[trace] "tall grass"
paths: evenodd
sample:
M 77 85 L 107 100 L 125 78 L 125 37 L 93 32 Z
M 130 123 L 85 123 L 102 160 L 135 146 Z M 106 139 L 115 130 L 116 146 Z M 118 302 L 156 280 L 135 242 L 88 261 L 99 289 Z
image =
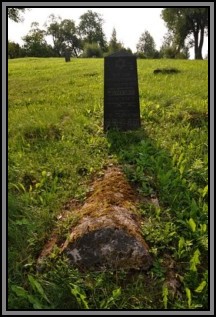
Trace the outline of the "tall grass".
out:
M 8 237 L 8 309 L 15 309 L 155 309 L 208 309 L 208 303 L 208 68 L 207 61 L 153 60 L 138 60 L 138 72 L 142 126 L 139 131 L 123 133 L 111 132 L 105 135 L 103 131 L 103 59 L 73 59 L 69 64 L 58 58 L 26 58 L 8 61 Z M 67 259 L 59 258 L 54 251 L 41 272 L 36 271 L 36 260 L 52 230 L 58 223 L 58 215 L 71 198 L 83 202 L 88 191 L 92 175 L 100 171 L 109 161 L 116 161 L 123 166 L 125 173 L 145 201 L 140 206 L 140 213 L 143 218 L 143 235 L 150 247 L 155 262 L 149 272 L 100 272 L 83 274 L 67 265 Z M 155 68 L 175 68 L 180 71 L 175 74 L 153 74 Z M 69 227 L 65 226 L 64 231 L 69 233 Z M 158 199 L 159 205 L 153 203 L 154 199 Z

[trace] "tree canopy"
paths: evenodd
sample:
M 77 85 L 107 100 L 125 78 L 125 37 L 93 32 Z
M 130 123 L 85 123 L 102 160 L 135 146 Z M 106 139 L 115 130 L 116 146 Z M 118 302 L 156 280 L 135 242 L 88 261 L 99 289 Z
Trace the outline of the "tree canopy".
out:
M 15 22 L 21 22 L 23 19 L 20 14 L 22 11 L 23 13 L 28 9 L 24 8 L 8 8 L 8 17 Z
M 160 48 L 160 56 L 164 58 L 170 58 L 187 59 L 190 57 L 189 50 L 189 46 L 184 44 L 180 50 L 178 44 L 174 35 L 169 32 L 164 35 L 163 40 L 162 46 Z
M 102 24 L 103 26 L 103 20 L 100 14 L 97 13 L 90 10 L 87 11 L 87 12 L 80 16 L 80 21 L 78 29 L 79 31 L 80 36 L 84 43 L 88 43 L 92 44 L 93 43 L 97 43 L 103 51 L 106 51 L 107 45 L 104 32 L 103 31 Z
M 110 54 L 120 50 L 121 49 L 123 49 L 123 44 L 118 41 L 117 38 L 117 33 L 115 28 L 113 28 L 113 29 L 109 43 L 108 48 Z
M 178 51 L 185 46 L 185 40 L 190 38 L 189 43 L 191 47 L 194 46 L 195 59 L 203 59 L 202 54 L 202 50 L 204 39 L 204 34 L 208 29 L 208 8 L 167 8 L 162 10 L 161 17 L 165 22 L 168 29 L 173 35 L 178 45 Z M 192 36 L 192 40 L 190 37 Z
M 31 25 L 31 29 L 27 35 L 22 38 L 24 42 L 24 48 L 26 57 L 27 56 L 41 57 L 45 57 L 52 56 L 53 54 L 53 50 L 51 46 L 47 44 L 46 40 L 45 39 L 46 31 L 39 28 L 39 24 L 37 22 L 33 22 Z
M 139 39 L 139 41 L 136 47 L 137 49 L 137 53 L 143 53 L 146 58 L 154 58 L 156 51 L 156 47 L 155 42 L 153 38 L 150 33 L 147 30 L 143 33 L 142 33 Z
M 78 31 L 74 21 L 70 19 L 65 19 L 63 20 L 59 17 L 55 17 L 53 14 L 49 16 L 49 24 L 47 28 L 47 35 L 51 35 L 52 37 L 54 47 L 53 48 L 56 53 L 57 56 L 62 56 L 66 51 L 77 57 L 78 57 L 79 54 L 82 47 L 81 39 L 80 39 L 78 35 Z
M 30 31 L 23 37 L 24 43 L 23 47 L 14 46 L 18 43 L 10 42 L 10 54 L 7 56 L 17 56 L 18 53 L 22 56 L 47 56 L 60 57 L 65 55 L 66 53 L 76 57 L 91 57 L 95 56 L 100 57 L 113 53 L 120 50 L 126 50 L 131 52 L 130 48 L 124 48 L 124 44 L 117 39 L 117 33 L 114 27 L 108 44 L 103 29 L 103 19 L 100 13 L 89 10 L 81 15 L 79 22 L 76 26 L 74 19 L 63 19 L 51 14 L 43 29 L 39 29 L 39 24 L 34 22 Z M 142 33 L 136 46 L 137 50 L 136 55 L 142 58 L 189 58 L 189 48 L 194 46 L 195 54 L 195 59 L 202 59 L 202 50 L 204 39 L 204 34 L 208 32 L 208 8 L 184 8 L 167 8 L 162 10 L 161 17 L 165 21 L 168 31 L 164 38 L 160 51 L 157 51 L 154 39 L 147 29 Z M 21 13 L 30 9 L 23 8 L 8 8 L 8 17 L 16 22 L 22 21 Z M 48 45 L 46 40 L 52 39 L 52 45 Z

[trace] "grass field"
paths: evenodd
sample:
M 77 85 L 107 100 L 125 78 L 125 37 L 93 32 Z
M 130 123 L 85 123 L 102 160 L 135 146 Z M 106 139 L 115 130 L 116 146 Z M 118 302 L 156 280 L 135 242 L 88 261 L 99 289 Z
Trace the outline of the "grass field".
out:
M 103 131 L 103 59 L 73 59 L 69 64 L 58 58 L 22 58 L 8 61 L 8 271 L 8 309 L 150 309 L 208 309 L 208 66 L 207 61 L 173 60 L 138 60 L 138 72 L 142 126 L 140 130 L 126 133 L 111 132 L 105 135 Z M 121 165 L 128 179 L 135 187 L 139 194 L 145 198 L 157 197 L 159 206 L 150 203 L 140 204 L 139 211 L 144 220 L 142 228 L 144 237 L 149 245 L 154 261 L 152 268 L 147 272 L 126 271 L 90 272 L 84 274 L 69 266 L 66 258 L 57 256 L 57 252 L 52 252 L 41 272 L 36 269 L 36 260 L 55 226 L 65 238 L 69 232 L 69 223 L 59 223 L 58 216 L 72 198 L 81 203 L 85 200 L 92 177 L 103 170 L 109 162 Z M 180 72 L 176 74 L 153 74 L 153 70 L 162 67 L 177 68 Z

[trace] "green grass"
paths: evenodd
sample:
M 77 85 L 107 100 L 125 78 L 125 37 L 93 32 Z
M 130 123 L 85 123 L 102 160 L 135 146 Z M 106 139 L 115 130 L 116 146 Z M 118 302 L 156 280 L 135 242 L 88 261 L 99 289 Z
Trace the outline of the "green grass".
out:
M 69 64 L 58 58 L 26 58 L 8 61 L 8 216 L 8 309 L 149 309 L 208 309 L 208 79 L 208 61 L 154 60 L 138 60 L 138 69 L 142 128 L 138 131 L 124 133 L 112 132 L 103 135 L 103 59 L 73 59 Z M 100 171 L 109 161 L 115 161 L 122 165 L 126 175 L 146 202 L 140 205 L 140 212 L 144 220 L 142 225 L 143 235 L 150 247 L 151 254 L 154 258 L 154 266 L 147 272 L 91 272 L 83 274 L 67 265 L 67 259 L 57 256 L 58 252 L 53 252 L 45 264 L 42 271 L 36 270 L 36 260 L 53 229 L 58 223 L 57 217 L 69 199 L 84 201 L 92 175 Z M 174 68 L 180 71 L 175 74 L 152 74 L 156 68 Z M 157 197 L 160 206 L 155 206 L 151 201 L 151 197 Z M 61 229 L 66 235 L 69 230 L 67 226 Z

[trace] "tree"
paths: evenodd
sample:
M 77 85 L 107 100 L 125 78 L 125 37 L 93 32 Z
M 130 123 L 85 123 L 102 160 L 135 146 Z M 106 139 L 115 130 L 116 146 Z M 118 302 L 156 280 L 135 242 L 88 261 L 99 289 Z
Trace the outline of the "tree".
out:
M 174 37 L 169 31 L 168 33 L 164 35 L 163 40 L 162 46 L 160 48 L 160 53 L 161 57 L 166 58 L 175 58 L 176 54 L 176 47 L 174 39 Z
M 123 44 L 117 41 L 117 36 L 115 28 L 113 28 L 113 29 L 109 43 L 108 49 L 109 51 L 109 53 L 113 53 L 117 51 L 118 51 L 123 48 Z
M 132 50 L 129 47 L 126 48 L 124 46 L 122 46 L 121 51 L 124 51 L 130 53 L 130 54 L 133 54 Z M 123 44 L 122 44 L 123 45 Z
M 15 22 L 19 22 L 23 21 L 23 19 L 20 15 L 21 12 L 25 13 L 24 12 L 28 9 L 24 8 L 8 8 L 8 17 Z
M 51 46 L 47 44 L 46 40 L 45 39 L 46 31 L 44 30 L 39 29 L 39 25 L 36 21 L 31 24 L 31 29 L 27 35 L 22 38 L 24 42 L 24 47 L 27 56 L 42 57 L 46 57 L 53 56 L 53 51 Z
M 145 31 L 141 36 L 137 45 L 137 47 L 136 45 L 138 55 L 141 53 L 143 53 L 146 58 L 154 58 L 155 56 L 156 51 L 154 39 L 153 38 L 148 31 Z
M 70 51 L 72 55 L 78 56 L 82 48 L 82 44 L 80 39 L 78 38 L 77 34 L 77 30 L 75 26 L 75 24 L 73 20 L 66 19 L 62 21 L 59 26 L 60 30 L 61 37 L 63 42 L 63 45 L 67 51 Z
M 53 41 L 53 49 L 55 53 L 56 56 L 60 57 L 62 54 L 64 50 L 63 44 L 63 40 L 62 35 L 60 31 L 60 23 L 62 22 L 61 17 L 57 17 L 53 14 L 52 13 L 49 17 L 49 18 L 48 24 L 49 23 L 48 27 L 46 22 L 45 26 L 47 27 L 47 31 L 46 34 L 51 36 Z
M 20 51 L 21 49 L 19 44 L 11 41 L 8 41 L 8 57 L 11 58 L 11 59 L 20 57 Z
M 106 51 L 107 47 L 107 45 L 104 32 L 102 27 L 103 23 L 103 19 L 102 19 L 100 14 L 97 13 L 90 10 L 89 10 L 84 14 L 80 16 L 79 31 L 79 33 L 84 43 L 97 43 L 103 51 Z
M 184 59 L 188 59 L 190 55 L 189 54 L 189 48 L 188 46 L 184 44 L 184 45 L 180 50 L 179 47 L 174 36 L 169 32 L 164 36 L 162 45 L 160 49 L 160 57 L 167 58 L 173 58 Z
M 56 56 L 62 56 L 66 51 L 75 56 L 78 57 L 82 49 L 82 44 L 80 39 L 78 35 L 77 29 L 73 20 L 67 19 L 63 20 L 62 21 L 60 17 L 55 17 L 52 13 L 49 17 L 50 21 L 49 20 L 50 24 L 47 28 L 47 35 L 51 35 L 52 37 L 54 48 L 53 48 L 56 54 Z
M 189 59 L 190 56 L 189 47 L 185 45 L 180 52 L 181 53 L 176 54 L 176 58 L 181 59 Z
M 103 53 L 101 49 L 97 43 L 86 43 L 84 47 L 84 51 L 82 56 L 87 58 L 94 57 L 102 57 Z
M 192 40 L 189 41 L 189 45 L 194 46 L 195 59 L 203 59 L 202 54 L 202 50 L 204 38 L 205 31 L 208 31 L 208 8 L 167 8 L 162 10 L 161 16 L 165 22 L 167 26 L 170 33 L 174 36 L 175 40 L 178 45 L 178 51 L 183 48 L 184 48 L 186 39 L 188 39 L 192 36 Z

